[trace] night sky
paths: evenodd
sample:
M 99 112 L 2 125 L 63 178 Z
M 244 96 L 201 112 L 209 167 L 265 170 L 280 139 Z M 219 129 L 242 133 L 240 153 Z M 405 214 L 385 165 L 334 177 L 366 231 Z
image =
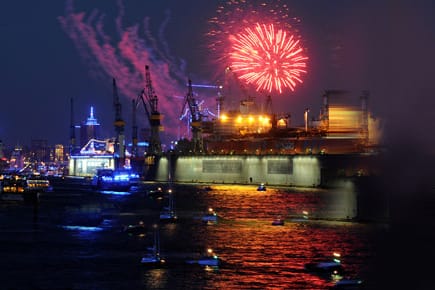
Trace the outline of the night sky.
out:
M 131 139 L 131 102 L 144 86 L 143 77 L 145 65 L 149 65 L 154 88 L 159 99 L 159 109 L 164 116 L 163 123 L 165 129 L 162 139 L 166 141 L 179 137 L 183 130 L 178 120 L 182 107 L 182 101 L 187 91 L 185 83 L 189 77 L 194 84 L 217 84 L 223 80 L 222 67 L 215 65 L 217 56 L 213 55 L 207 47 L 211 40 L 204 35 L 212 29 L 207 21 L 216 15 L 216 9 L 226 1 L 142 1 L 138 0 L 122 1 L 109 0 L 43 1 L 16 0 L 2 2 L 0 12 L 0 29 L 2 37 L 0 70 L 1 76 L 0 138 L 5 145 L 29 144 L 31 139 L 47 139 L 50 144 L 69 144 L 70 98 L 74 99 L 74 122 L 79 125 L 89 114 L 90 106 L 94 106 L 95 116 L 101 124 L 102 137 L 113 137 L 112 77 L 117 78 L 126 126 L 127 141 Z M 311 0 L 289 1 L 282 0 L 289 8 L 289 16 L 300 19 L 297 29 L 309 59 L 303 83 L 297 86 L 295 91 L 272 96 L 274 112 L 291 112 L 293 125 L 303 124 L 303 110 L 308 107 L 315 115 L 320 109 L 322 92 L 327 89 L 343 89 L 351 92 L 349 102 L 357 101 L 362 90 L 370 90 L 369 106 L 373 114 L 385 120 L 389 141 L 405 136 L 424 146 L 434 139 L 428 131 L 434 116 L 434 72 L 433 57 L 435 33 L 434 17 L 435 5 L 433 1 L 346 1 L 340 0 L 318 1 Z M 194 89 L 207 108 L 215 110 L 216 91 L 211 89 Z M 149 125 L 142 114 L 138 121 L 140 129 Z M 252 1 L 251 6 L 239 4 L 240 8 L 248 10 L 261 1 Z M 264 98 L 264 94 L 256 97 L 261 103 Z
M 165 128 L 163 141 L 174 140 L 180 132 L 178 119 L 187 90 L 185 83 L 189 77 L 196 84 L 215 84 L 222 80 L 222 69 L 208 49 L 209 39 L 204 35 L 209 31 L 208 20 L 216 15 L 216 9 L 226 1 L 184 0 L 151 1 L 139 0 L 79 0 L 73 1 L 51 0 L 40 1 L 14 0 L 0 3 L 0 138 L 5 146 L 29 145 L 31 139 L 47 139 L 50 144 L 68 144 L 70 123 L 70 98 L 74 99 L 75 125 L 85 120 L 92 105 L 96 117 L 101 124 L 102 137 L 114 137 L 112 95 L 112 78 L 116 77 L 123 106 L 123 117 L 127 123 L 126 132 L 127 140 L 131 140 L 131 102 L 144 86 L 143 80 L 144 66 L 149 64 Z M 392 274 L 383 280 L 387 284 L 393 281 L 396 287 L 403 282 L 396 277 L 408 277 L 408 284 L 421 283 L 421 288 L 412 286 L 406 289 L 429 289 L 423 285 L 433 279 L 428 271 L 422 274 L 419 267 L 399 267 L 397 252 L 406 253 L 405 262 L 426 262 L 434 259 L 433 244 L 435 240 L 432 223 L 434 210 L 435 114 L 435 1 L 429 0 L 327 0 L 281 0 L 289 6 L 289 16 L 301 19 L 297 27 L 309 59 L 307 75 L 295 91 L 273 97 L 273 107 L 276 112 L 291 112 L 293 125 L 303 124 L 303 112 L 306 107 L 312 112 L 319 112 L 323 91 L 329 89 L 342 89 L 350 91 L 353 98 L 349 102 L 357 100 L 362 90 L 370 90 L 369 107 L 373 114 L 383 120 L 385 125 L 385 142 L 388 146 L 387 161 L 383 166 L 386 177 L 378 187 L 392 196 L 391 214 L 393 218 L 391 235 L 380 244 L 383 254 L 379 268 L 381 277 L 386 271 Z M 216 91 L 197 89 L 198 96 L 212 111 L 215 106 Z M 149 126 L 143 114 L 138 122 L 140 128 Z

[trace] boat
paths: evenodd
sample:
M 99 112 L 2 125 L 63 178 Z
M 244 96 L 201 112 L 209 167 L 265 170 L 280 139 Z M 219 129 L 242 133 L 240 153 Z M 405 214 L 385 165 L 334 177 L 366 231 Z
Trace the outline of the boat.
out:
M 91 183 L 92 188 L 96 190 L 119 191 L 129 191 L 132 185 L 132 181 L 134 174 L 130 170 L 120 169 L 110 169 L 104 168 L 106 169 L 97 169 L 96 173 L 93 177 Z
M 142 220 L 137 224 L 129 225 L 124 227 L 123 230 L 123 232 L 125 232 L 129 234 L 130 235 L 135 235 L 144 236 L 147 230 L 147 228 Z
M 209 208 L 207 213 L 203 216 L 202 216 L 201 220 L 205 223 L 216 223 L 218 219 L 217 213 L 212 209 L 214 208 Z
M 140 261 L 142 265 L 153 266 L 160 266 L 164 264 L 166 262 L 164 258 L 161 257 L 160 252 L 160 238 L 158 229 L 156 225 L 154 227 L 154 240 L 152 248 L 148 248 L 146 253 L 142 256 L 141 261 Z
M 344 278 L 342 279 L 337 281 L 330 289 L 335 289 L 352 290 L 363 289 L 364 285 L 364 281 L 360 279 L 356 279 Z
M 158 188 L 150 190 L 147 192 L 147 196 L 154 199 L 161 199 L 166 195 L 161 187 L 156 187 Z
M 257 191 L 266 191 L 266 187 L 264 183 L 262 183 L 258 186 Z
M 21 201 L 38 202 L 39 200 L 40 193 L 47 192 L 52 190 L 49 180 L 43 177 L 34 175 L 5 174 L 4 174 L 0 174 L 0 199 L 8 201 Z
M 202 266 L 211 266 L 215 267 L 221 265 L 221 259 L 215 254 L 213 250 L 209 248 L 206 253 L 200 257 L 196 259 L 191 259 L 186 261 L 187 264 L 196 264 Z
M 322 260 L 305 264 L 305 268 L 307 271 L 321 275 L 337 275 L 343 272 L 343 268 L 340 259 L 339 261 L 340 255 L 339 253 L 333 253 L 333 257 L 332 259 Z
M 284 219 L 280 218 L 282 217 L 280 215 L 278 218 L 272 221 L 272 225 L 275 226 L 283 226 L 284 224 Z
M 160 221 L 167 222 L 174 222 L 178 219 L 177 215 L 175 211 L 174 203 L 174 199 L 173 194 L 171 189 L 169 189 L 168 192 L 168 205 L 162 208 L 164 209 L 160 212 Z
M 293 222 L 305 222 L 309 221 L 309 215 L 308 211 L 304 210 L 301 214 L 298 214 L 292 217 L 291 220 Z

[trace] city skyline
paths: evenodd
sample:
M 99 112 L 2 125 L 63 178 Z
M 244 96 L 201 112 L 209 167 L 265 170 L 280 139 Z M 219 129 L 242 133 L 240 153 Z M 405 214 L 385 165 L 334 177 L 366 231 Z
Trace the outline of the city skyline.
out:
M 208 41 L 204 36 L 210 28 L 207 21 L 214 16 L 221 1 L 202 2 L 194 1 L 183 2 L 171 1 L 157 4 L 138 1 L 95 1 L 91 3 L 77 1 L 53 1 L 40 5 L 27 1 L 4 4 L 1 29 L 7 41 L 2 47 L 2 63 L 1 76 L 3 85 L 0 121 L 0 139 L 6 145 L 29 144 L 31 139 L 47 139 L 50 144 L 65 144 L 69 143 L 70 99 L 74 99 L 74 120 L 77 125 L 86 119 L 91 105 L 95 110 L 95 115 L 101 124 L 102 136 L 113 136 L 112 76 L 120 80 L 120 93 L 123 117 L 126 122 L 126 136 L 128 141 L 131 123 L 130 102 L 136 95 L 135 87 L 125 85 L 125 76 L 137 76 L 138 72 L 120 55 L 121 45 L 133 49 L 133 44 L 122 42 L 120 36 L 132 35 L 135 26 L 139 31 L 130 41 L 148 41 L 148 56 L 134 64 L 140 67 L 149 65 L 163 115 L 164 139 L 174 138 L 170 129 L 180 125 L 173 122 L 182 108 L 182 99 L 187 91 L 182 79 L 192 78 L 195 84 L 216 84 L 219 73 L 212 65 L 213 61 L 206 48 Z M 348 89 L 355 100 L 362 90 L 370 90 L 369 105 L 374 114 L 388 120 L 391 135 L 393 139 L 405 128 L 416 135 L 417 141 L 424 143 L 420 136 L 430 122 L 432 101 L 430 95 L 432 84 L 428 81 L 433 71 L 429 55 L 434 46 L 434 22 L 431 16 L 435 5 L 430 1 L 366 1 L 280 1 L 288 6 L 290 16 L 300 19 L 299 31 L 309 58 L 307 75 L 303 82 L 293 93 L 272 96 L 275 111 L 284 110 L 291 113 L 295 126 L 303 123 L 303 110 L 308 107 L 314 112 L 320 109 L 322 91 L 329 89 Z M 116 76 L 110 74 L 106 67 L 113 65 L 113 60 L 101 59 L 95 49 L 98 44 L 114 54 L 121 67 L 129 72 Z M 214 109 L 216 92 L 197 88 L 196 91 L 210 109 Z M 164 67 L 173 67 L 173 79 L 166 79 L 167 91 L 161 89 L 164 76 L 161 71 Z M 110 37 L 105 46 L 97 43 L 92 44 L 92 33 L 100 33 L 100 37 Z M 143 87 L 142 78 L 131 79 L 138 89 Z M 157 38 L 158 48 L 152 48 L 149 40 Z M 147 121 L 143 117 L 138 127 L 148 127 Z M 30 9 L 20 11 L 23 3 Z M 419 111 L 419 121 L 412 116 Z

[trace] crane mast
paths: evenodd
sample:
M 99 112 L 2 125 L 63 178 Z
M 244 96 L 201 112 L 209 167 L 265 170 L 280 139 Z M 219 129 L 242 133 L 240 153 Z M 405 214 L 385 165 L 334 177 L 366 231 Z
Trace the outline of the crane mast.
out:
M 115 78 L 113 78 L 113 103 L 115 111 L 115 119 L 114 124 L 116 136 L 114 147 L 115 159 L 115 169 L 119 168 L 125 165 L 125 136 L 124 132 L 125 122 L 122 118 L 121 113 L 121 104 L 119 98 L 116 82 Z
M 133 157 L 137 157 L 138 151 L 137 153 L 138 149 L 137 147 L 138 145 L 138 131 L 136 119 L 137 100 L 133 99 L 132 102 L 132 152 L 131 152 Z
M 133 102 L 134 111 L 134 117 L 136 113 L 136 108 L 139 104 L 140 101 L 143 105 L 144 109 L 151 128 L 151 131 L 148 150 L 150 154 L 157 155 L 161 154 L 162 150 L 159 132 L 161 129 L 161 121 L 162 115 L 158 111 L 158 98 L 153 89 L 150 74 L 149 67 L 148 64 L 145 68 L 145 87 L 138 96 L 135 102 Z M 136 136 L 136 146 L 137 144 L 137 127 L 133 127 L 133 140 Z
M 193 95 L 192 83 L 191 80 L 188 80 L 188 92 L 186 95 L 185 101 L 183 107 L 183 111 L 186 105 L 187 105 L 189 109 L 191 117 L 192 136 L 193 148 L 193 153 L 203 153 L 204 149 L 202 135 L 202 130 L 201 125 L 202 117 L 198 107 L 198 105 Z

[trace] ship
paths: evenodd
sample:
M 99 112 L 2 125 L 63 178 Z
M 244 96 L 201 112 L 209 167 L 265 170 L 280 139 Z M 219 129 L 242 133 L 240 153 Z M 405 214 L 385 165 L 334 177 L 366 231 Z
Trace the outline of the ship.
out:
M 43 177 L 34 175 L 25 175 L 12 173 L 4 173 L 0 175 L 0 199 L 6 201 L 19 201 L 38 202 L 39 200 L 40 193 L 46 192 L 51 190 L 51 186 L 49 180 Z
M 129 191 L 133 184 L 135 174 L 128 170 L 114 169 L 103 169 L 99 168 L 96 173 L 93 177 L 91 183 L 92 187 L 96 190 L 117 191 Z
M 170 175 L 175 182 L 249 184 L 310 187 L 331 186 L 339 177 L 366 176 L 377 173 L 375 164 L 382 149 L 381 140 L 383 123 L 369 112 L 367 104 L 368 92 L 362 91 L 359 105 L 346 105 L 342 100 L 348 92 L 337 90 L 326 90 L 322 97 L 322 106 L 318 116 L 309 117 L 309 109 L 304 112 L 304 126 L 293 126 L 289 114 L 278 115 L 270 111 L 258 110 L 252 100 L 242 100 L 238 109 L 223 111 L 213 120 L 202 120 L 195 105 L 189 106 L 192 112 L 192 138 L 179 140 L 175 148 L 167 153 L 155 158 L 153 172 L 146 178 L 164 182 Z M 193 95 L 190 88 L 185 104 L 195 104 L 195 100 L 190 100 Z

